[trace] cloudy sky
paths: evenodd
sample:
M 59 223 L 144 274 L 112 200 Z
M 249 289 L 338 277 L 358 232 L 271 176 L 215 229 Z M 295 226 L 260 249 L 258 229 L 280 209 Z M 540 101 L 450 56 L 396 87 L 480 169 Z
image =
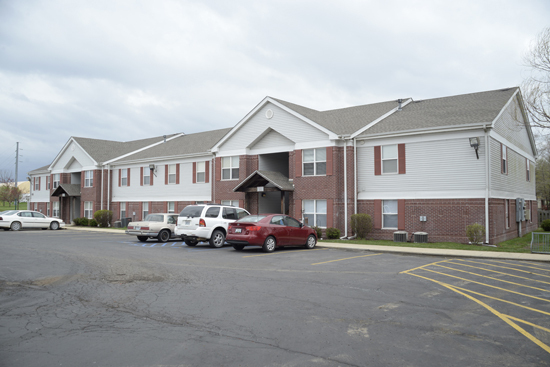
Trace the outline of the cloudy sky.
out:
M 50 163 L 71 136 L 125 141 L 179 132 L 190 133 L 234 126 L 267 95 L 320 110 L 324 110 L 410 97 L 416 100 L 518 86 L 529 73 L 522 58 L 537 35 L 550 24 L 550 2 L 546 0 L 471 0 L 451 1 L 287 0 L 274 1 L 178 0 L 133 1 L 117 0 L 0 0 L 0 170 L 14 170 L 16 141 L 21 144 L 19 180 L 25 180 L 27 172 Z

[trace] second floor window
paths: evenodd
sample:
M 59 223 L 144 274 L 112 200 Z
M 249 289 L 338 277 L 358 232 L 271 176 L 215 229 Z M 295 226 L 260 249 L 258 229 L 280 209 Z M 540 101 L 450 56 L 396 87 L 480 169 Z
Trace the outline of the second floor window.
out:
M 121 186 L 128 186 L 128 169 L 121 169 Z
M 308 226 L 315 226 L 325 228 L 327 227 L 327 200 L 303 200 L 303 214 L 304 220 Z
M 176 184 L 176 165 L 174 164 L 172 165 L 168 165 L 168 184 Z
M 205 166 L 205 162 L 197 162 L 196 165 L 196 182 L 199 183 L 204 183 L 205 181 L 205 171 L 206 173 Z
M 53 187 L 54 189 L 58 187 L 60 183 L 60 174 L 53 174 Z
M 222 167 L 222 180 L 235 180 L 239 178 L 239 156 L 234 156 L 232 157 L 224 157 L 221 159 Z
M 151 175 L 151 170 L 147 167 L 143 169 L 143 185 L 150 185 L 151 183 L 150 177 Z
M 49 190 L 50 190 L 50 176 L 46 176 L 46 189 Z M 49 217 L 49 214 L 48 215 Z
M 398 173 L 398 145 L 386 145 L 382 147 L 382 173 Z
M 39 177 L 35 177 L 34 180 L 34 190 L 36 191 L 40 190 L 40 179 Z
M 303 150 L 303 176 L 326 175 L 326 148 L 318 148 L 314 149 L 307 149 Z
M 504 174 L 507 174 L 508 172 L 507 166 L 508 168 L 507 159 L 507 148 L 505 145 L 501 144 L 501 148 L 502 164 L 501 172 Z
M 85 182 L 84 187 L 92 187 L 93 185 L 93 171 L 85 171 Z

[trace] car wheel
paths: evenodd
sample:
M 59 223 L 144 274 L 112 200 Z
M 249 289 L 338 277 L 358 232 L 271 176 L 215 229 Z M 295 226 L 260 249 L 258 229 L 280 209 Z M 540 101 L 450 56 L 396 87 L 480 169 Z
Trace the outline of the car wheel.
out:
M 59 229 L 59 223 L 56 221 L 52 221 L 50 225 L 50 229 L 52 230 L 56 230 Z
M 262 247 L 263 251 L 269 253 L 274 251 L 276 246 L 276 239 L 272 236 L 268 236 L 270 237 L 267 237 Z
M 148 238 L 147 236 L 137 236 L 137 239 L 141 242 L 146 242 Z
M 238 251 L 242 251 L 243 250 L 245 246 L 243 245 L 235 244 L 234 243 L 233 248 Z
M 161 231 L 157 237 L 159 242 L 163 242 L 166 243 L 170 238 L 170 231 L 166 230 L 161 230 Z
M 186 239 L 184 240 L 187 246 L 193 247 L 197 245 L 198 241 L 194 240 Z
M 309 234 L 307 241 L 305 245 L 305 248 L 309 249 L 313 249 L 316 245 L 317 239 L 316 241 L 316 237 L 312 234 L 310 236 Z
M 223 247 L 223 246 L 225 242 L 225 236 L 223 232 L 219 230 L 214 230 L 210 239 L 209 238 L 209 243 L 211 247 L 219 248 Z
M 15 221 L 11 223 L 10 228 L 11 230 L 16 231 L 20 230 L 21 228 L 21 223 L 16 221 Z

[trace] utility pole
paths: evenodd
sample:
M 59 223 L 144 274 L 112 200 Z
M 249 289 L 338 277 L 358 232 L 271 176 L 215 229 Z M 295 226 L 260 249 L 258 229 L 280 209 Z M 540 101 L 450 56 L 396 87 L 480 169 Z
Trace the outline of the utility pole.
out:
M 16 145 L 16 150 L 15 169 L 15 187 L 17 190 L 18 186 L 18 170 L 19 152 L 19 142 L 17 142 Z M 15 201 L 15 209 L 18 210 L 19 208 L 19 198 L 16 198 Z

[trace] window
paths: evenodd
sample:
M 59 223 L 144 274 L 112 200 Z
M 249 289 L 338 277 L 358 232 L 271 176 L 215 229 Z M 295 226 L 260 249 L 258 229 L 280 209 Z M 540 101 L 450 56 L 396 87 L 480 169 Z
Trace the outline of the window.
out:
M 46 215 L 49 216 L 50 216 L 50 205 L 49 201 L 46 205 L 47 207 L 47 211 Z
M 142 205 L 142 218 L 146 218 L 146 217 L 149 213 L 149 203 L 147 202 L 143 202 Z
M 397 200 L 386 200 L 382 201 L 383 206 L 382 211 L 382 221 L 383 219 L 382 228 L 398 228 L 398 204 Z
M 239 158 L 238 156 L 235 156 L 231 157 L 223 157 L 222 160 L 222 180 L 235 180 L 239 178 Z
M 126 218 L 126 203 L 120 203 L 120 216 L 121 220 L 122 218 Z
M 235 220 L 239 219 L 236 208 L 223 207 L 223 211 L 222 216 L 224 219 Z
M 502 164 L 501 173 L 506 174 L 508 173 L 507 164 L 507 148 L 505 145 L 501 144 L 501 148 Z
M 205 218 L 217 218 L 219 214 L 220 210 L 220 207 L 216 206 L 214 207 L 212 207 L 208 208 L 205 214 Z
M 510 212 L 509 214 L 510 201 L 511 200 L 507 199 L 505 201 L 505 225 L 506 229 L 510 228 Z
M 151 179 L 150 181 L 151 175 L 151 171 L 148 166 L 143 169 L 143 185 L 151 185 Z
M 168 213 L 175 213 L 175 202 L 168 202 Z
M 168 184 L 176 184 L 176 164 L 172 164 L 174 165 L 168 165 Z
M 59 217 L 59 201 L 54 201 L 53 204 L 53 214 L 52 212 L 53 217 Z
M 120 180 L 121 186 L 128 186 L 128 169 L 121 169 L 120 172 L 121 175 Z
M 398 173 L 398 145 L 387 145 L 382 147 L 381 151 L 382 153 L 382 173 Z
M 84 203 L 84 217 L 89 219 L 93 219 L 93 203 L 88 201 Z
M 303 200 L 303 213 L 305 223 L 309 226 L 315 226 L 325 228 L 327 227 L 327 200 Z
M 93 187 L 93 171 L 85 171 L 85 180 L 84 187 Z
M 303 150 L 303 176 L 322 175 L 326 175 L 326 148 L 319 148 L 315 149 L 307 149 Z
M 38 211 L 38 203 L 34 203 L 34 211 Z
M 199 183 L 205 183 L 206 173 L 206 167 L 205 162 L 197 162 L 196 165 L 196 182 Z
M 46 176 L 46 189 L 49 190 L 50 190 L 50 176 Z
M 239 205 L 239 200 L 222 200 L 221 203 L 222 205 L 233 206 L 238 207 Z
M 39 191 L 40 189 L 40 178 L 35 177 L 34 179 L 33 177 L 34 183 L 34 189 L 35 191 Z
M 59 186 L 60 182 L 60 174 L 54 174 L 53 177 L 53 188 L 55 189 Z
M 530 176 L 530 163 L 528 159 L 526 159 L 526 179 L 529 183 L 531 181 Z

